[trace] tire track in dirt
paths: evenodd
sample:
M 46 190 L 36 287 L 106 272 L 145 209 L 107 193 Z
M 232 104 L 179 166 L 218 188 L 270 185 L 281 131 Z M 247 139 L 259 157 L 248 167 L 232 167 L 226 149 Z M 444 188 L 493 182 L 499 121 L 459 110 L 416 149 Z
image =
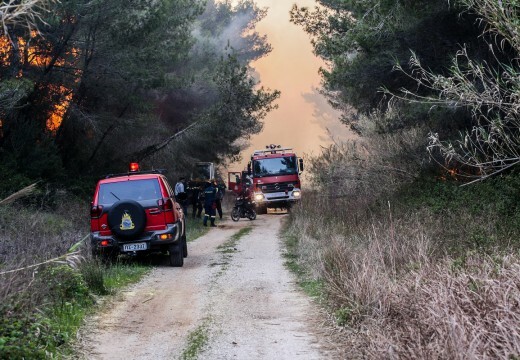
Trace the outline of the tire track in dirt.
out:
M 80 352 L 85 359 L 171 359 L 177 357 L 184 348 L 187 334 L 195 328 L 205 315 L 202 311 L 206 308 L 207 292 L 219 267 L 208 266 L 219 258 L 216 249 L 247 223 L 231 223 L 212 230 L 204 236 L 188 244 L 189 254 L 182 268 L 173 268 L 166 266 L 161 266 L 155 269 L 140 282 L 105 305 L 106 310 L 90 319 L 80 334 L 81 339 Z
M 225 222 L 204 236 L 189 244 L 189 255 L 182 268 L 158 267 L 140 282 L 105 306 L 106 311 L 93 317 L 80 333 L 81 339 L 80 353 L 84 359 L 178 359 L 189 345 L 188 336 L 202 325 L 206 328 L 207 342 L 199 355 L 199 359 L 314 359 L 325 358 L 308 320 L 313 308 L 308 298 L 297 289 L 292 276 L 284 266 L 278 236 L 283 215 L 258 216 L 256 221 Z M 253 230 L 230 248 L 222 248 L 237 231 L 248 226 L 253 226 Z

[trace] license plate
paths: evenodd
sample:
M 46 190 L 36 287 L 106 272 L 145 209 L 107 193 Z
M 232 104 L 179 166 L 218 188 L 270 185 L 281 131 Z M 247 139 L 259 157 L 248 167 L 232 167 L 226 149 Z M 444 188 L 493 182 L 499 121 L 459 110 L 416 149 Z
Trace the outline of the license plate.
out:
M 267 200 L 268 199 L 273 198 L 277 198 L 285 196 L 287 196 L 288 195 L 284 192 L 277 192 L 275 193 L 270 193 L 266 195 Z
M 123 251 L 134 251 L 147 250 L 147 244 L 145 243 L 135 243 L 131 244 L 124 244 L 123 247 Z

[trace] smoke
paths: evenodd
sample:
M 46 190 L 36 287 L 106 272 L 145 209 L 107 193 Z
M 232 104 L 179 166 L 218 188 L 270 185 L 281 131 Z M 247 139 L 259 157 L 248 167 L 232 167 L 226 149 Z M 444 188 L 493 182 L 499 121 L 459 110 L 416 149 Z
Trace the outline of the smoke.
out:
M 333 108 L 324 95 L 320 93 L 319 89 L 313 88 L 312 92 L 301 94 L 305 101 L 313 106 L 313 113 L 312 115 L 313 121 L 326 130 L 329 135 L 329 139 L 320 136 L 320 140 L 327 142 L 331 140 L 338 141 L 352 139 L 353 133 L 339 120 L 342 116 L 342 112 Z
M 192 29 L 193 45 L 189 55 L 181 66 L 171 70 L 171 78 L 177 79 L 181 85 L 169 94 L 157 100 L 157 112 L 162 121 L 172 129 L 182 128 L 191 121 L 196 114 L 202 112 L 214 103 L 218 95 L 212 82 L 218 63 L 229 55 L 235 55 L 242 65 L 247 66 L 254 60 L 269 53 L 271 49 L 265 36 L 260 36 L 255 30 L 255 25 L 266 15 L 266 10 L 259 9 L 252 0 L 243 0 L 234 5 L 228 1 L 208 0 L 204 11 L 196 21 Z M 250 73 L 255 79 L 255 73 Z
M 191 35 L 197 40 L 192 50 L 194 54 L 205 56 L 214 56 L 219 57 L 234 53 L 242 63 L 246 64 L 266 54 L 271 51 L 271 47 L 267 42 L 266 36 L 261 36 L 254 30 L 256 23 L 264 17 L 266 13 L 266 9 L 259 9 L 253 1 L 248 0 L 242 1 L 233 6 L 228 2 L 223 2 L 211 0 L 206 3 L 206 8 L 193 30 Z

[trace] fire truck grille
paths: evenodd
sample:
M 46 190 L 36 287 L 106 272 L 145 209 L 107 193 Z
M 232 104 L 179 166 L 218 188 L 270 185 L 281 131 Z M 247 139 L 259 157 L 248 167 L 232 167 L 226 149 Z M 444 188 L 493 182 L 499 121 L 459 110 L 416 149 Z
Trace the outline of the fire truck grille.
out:
M 266 184 L 261 186 L 261 188 L 262 192 L 267 193 L 283 192 L 288 191 L 292 191 L 294 187 L 293 183 L 288 182 L 290 183 L 282 183 Z

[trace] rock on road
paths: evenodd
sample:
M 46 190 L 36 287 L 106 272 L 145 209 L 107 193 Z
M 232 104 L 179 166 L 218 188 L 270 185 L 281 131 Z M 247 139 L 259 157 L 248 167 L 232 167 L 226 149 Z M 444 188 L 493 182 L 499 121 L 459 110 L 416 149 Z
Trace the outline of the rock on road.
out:
M 196 352 L 198 359 L 316 359 L 327 358 L 309 322 L 310 314 L 314 313 L 313 304 L 300 292 L 292 276 L 284 266 L 281 251 L 281 242 L 278 235 L 284 215 L 264 215 L 253 221 L 243 219 L 237 222 L 226 221 L 205 235 L 188 244 L 190 254 L 182 268 L 158 267 L 140 282 L 109 303 L 104 312 L 95 316 L 81 332 L 82 341 L 81 356 L 90 359 L 176 359 L 181 357 L 193 342 L 194 335 L 202 335 L 204 346 Z M 233 243 L 232 236 L 245 227 L 252 227 L 252 231 Z

